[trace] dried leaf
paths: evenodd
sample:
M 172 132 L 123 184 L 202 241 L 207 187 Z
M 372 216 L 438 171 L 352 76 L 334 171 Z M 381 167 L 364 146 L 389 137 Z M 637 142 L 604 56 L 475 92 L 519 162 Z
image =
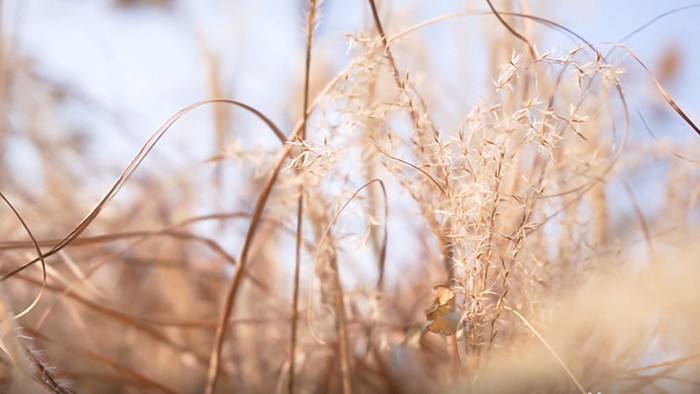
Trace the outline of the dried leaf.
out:
M 461 317 L 461 313 L 454 306 L 455 302 L 454 299 L 455 295 L 454 291 L 444 286 L 439 286 L 435 288 L 436 295 L 432 309 L 426 312 L 426 317 L 429 322 L 427 329 L 431 332 L 447 336 L 452 335 L 457 331 Z

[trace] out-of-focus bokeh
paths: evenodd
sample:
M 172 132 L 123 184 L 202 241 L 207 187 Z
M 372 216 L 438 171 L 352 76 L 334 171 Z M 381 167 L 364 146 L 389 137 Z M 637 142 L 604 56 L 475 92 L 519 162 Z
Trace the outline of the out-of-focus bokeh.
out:
M 378 17 L 389 40 L 381 41 L 369 1 L 324 1 L 310 14 L 311 1 L 77 0 L 0 1 L 0 191 L 6 199 L 0 214 L 0 347 L 3 351 L 0 383 L 8 390 L 68 392 L 202 392 L 216 372 L 218 392 L 349 392 L 425 392 L 457 390 L 471 392 L 694 392 L 698 386 L 700 348 L 694 330 L 700 320 L 694 283 L 697 248 L 700 142 L 700 81 L 696 77 L 699 4 L 688 1 L 492 1 L 502 22 L 483 0 L 378 1 Z M 313 41 L 308 84 L 309 116 L 304 118 L 306 40 Z M 306 118 L 307 139 L 286 141 L 274 131 L 293 138 Z M 170 118 L 193 103 L 217 98 L 239 103 L 207 103 Z M 222 336 L 216 336 L 227 310 L 233 311 Z M 300 281 L 294 282 L 295 263 L 300 262 Z

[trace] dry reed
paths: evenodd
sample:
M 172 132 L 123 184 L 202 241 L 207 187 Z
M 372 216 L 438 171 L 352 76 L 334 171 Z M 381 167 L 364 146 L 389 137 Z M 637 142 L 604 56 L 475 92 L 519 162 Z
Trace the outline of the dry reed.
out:
M 383 3 L 367 0 L 365 27 L 348 36 L 351 59 L 319 88 L 313 72 L 333 68 L 317 44 L 324 39 L 314 27 L 324 24 L 322 11 L 333 2 L 307 1 L 303 52 L 299 61 L 299 92 L 290 92 L 291 114 L 271 114 L 238 100 L 227 99 L 218 55 L 199 41 L 207 65 L 208 99 L 186 106 L 157 129 L 90 210 L 84 196 L 93 176 L 84 146 L 61 134 L 44 135 L 48 122 L 71 93 L 54 94 L 57 87 L 29 72 L 28 59 L 4 52 L 0 67 L 7 92 L 0 105 L 6 124 L 0 131 L 2 190 L 0 313 L 1 384 L 7 392 L 474 392 L 695 392 L 700 384 L 700 343 L 693 327 L 698 324 L 697 245 L 699 175 L 696 157 L 676 141 L 661 141 L 642 113 L 636 123 L 626 97 L 625 68 L 635 67 L 689 132 L 689 145 L 700 131 L 662 85 L 675 66 L 663 66 L 660 79 L 624 44 L 593 45 L 565 27 L 532 14 L 524 2 L 485 2 L 482 8 L 417 21 Z M 463 100 L 451 91 L 467 88 L 443 79 L 430 54 L 429 44 L 448 44 L 424 32 L 432 27 L 477 22 L 486 22 L 485 84 L 468 88 L 479 92 L 477 100 Z M 210 106 L 215 153 L 202 166 L 195 161 L 181 174 L 149 169 L 150 157 L 182 118 Z M 9 130 L 38 153 L 34 165 L 43 175 L 43 182 L 28 185 L 17 164 L 9 163 Z M 239 114 L 253 115 L 255 133 L 264 130 L 279 148 L 243 148 Z M 537 43 L 543 34 L 567 35 L 576 43 L 567 51 L 540 52 Z M 633 175 L 654 166 L 664 167 L 659 178 L 637 183 Z M 658 209 L 650 209 L 640 197 L 657 191 Z M 641 126 L 654 138 L 644 144 L 633 131 Z M 298 116 L 288 128 L 272 119 Z M 16 99 L 29 90 L 36 97 Z

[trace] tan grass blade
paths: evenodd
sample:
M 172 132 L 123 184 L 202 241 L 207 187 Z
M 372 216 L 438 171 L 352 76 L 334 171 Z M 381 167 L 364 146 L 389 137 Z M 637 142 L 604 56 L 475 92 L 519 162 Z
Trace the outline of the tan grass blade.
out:
M 507 306 L 503 306 L 503 309 L 507 310 L 511 312 L 517 316 L 526 326 L 538 339 L 546 348 L 561 366 L 565 371 L 566 373 L 576 386 L 579 391 L 583 394 L 586 394 L 587 392 L 576 378 L 568 367 L 564 362 L 539 332 L 532 326 L 528 320 L 517 311 Z

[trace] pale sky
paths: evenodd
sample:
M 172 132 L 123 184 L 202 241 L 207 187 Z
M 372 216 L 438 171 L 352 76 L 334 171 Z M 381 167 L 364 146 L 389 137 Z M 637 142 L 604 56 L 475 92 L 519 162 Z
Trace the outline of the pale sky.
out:
M 61 84 L 73 85 L 116 111 L 128 114 L 138 128 L 153 129 L 178 109 L 205 96 L 205 74 L 200 43 L 205 42 L 210 50 L 220 55 L 225 79 L 233 82 L 229 94 L 252 105 L 264 107 L 271 114 L 282 112 L 286 104 L 270 87 L 292 87 L 294 79 L 289 75 L 299 71 L 302 49 L 303 14 L 300 1 L 276 0 L 250 1 L 179 0 L 176 7 L 167 13 L 157 10 L 117 11 L 110 7 L 110 1 L 48 0 L 9 0 L 3 3 L 3 31 L 13 36 L 16 50 L 33 58 L 41 74 Z M 533 2 L 533 13 L 561 23 L 594 43 L 617 41 L 644 23 L 670 9 L 695 4 L 691 1 L 631 0 L 558 2 L 541 0 Z M 677 45 L 682 54 L 681 84 L 668 86 L 669 90 L 692 113 L 700 114 L 700 85 L 693 73 L 700 61 L 696 41 L 700 28 L 696 21 L 700 13 L 700 8 L 693 8 L 665 17 L 626 42 L 652 69 L 660 52 L 670 44 Z M 341 34 L 357 32 L 367 11 L 356 2 L 329 1 L 324 2 L 325 11 L 320 27 L 326 46 L 333 45 L 339 58 L 346 52 L 347 40 Z M 415 13 L 411 20 L 421 20 L 462 9 L 464 2 L 485 10 L 477 1 L 430 0 L 410 2 Z M 556 32 L 552 36 L 564 45 L 574 45 Z M 393 5 L 392 11 L 400 14 L 405 10 Z M 464 18 L 463 24 L 475 21 Z M 535 4 L 550 4 L 544 8 Z
M 203 47 L 218 55 L 226 88 L 225 95 L 260 109 L 284 127 L 293 122 L 289 115 L 290 95 L 278 93 L 293 89 L 302 75 L 303 23 L 302 1 L 276 0 L 245 1 L 179 0 L 173 10 L 116 11 L 106 0 L 8 0 L 2 3 L 3 33 L 12 39 L 11 47 L 14 52 L 31 58 L 39 74 L 54 82 L 72 87 L 107 111 L 101 113 L 92 107 L 71 109 L 68 122 L 91 134 L 92 142 L 101 154 L 96 157 L 97 164 L 109 167 L 96 190 L 101 191 L 110 183 L 150 134 L 179 109 L 207 97 Z M 561 23 L 594 43 L 617 41 L 655 17 L 671 9 L 695 4 L 691 1 L 630 0 L 557 2 L 540 0 L 532 3 L 552 5 L 545 7 L 533 7 L 533 14 Z M 682 65 L 677 80 L 667 85 L 668 91 L 691 117 L 700 119 L 700 79 L 694 74 L 700 63 L 698 45 L 700 6 L 665 17 L 626 42 L 653 70 L 660 54 L 670 45 L 676 45 L 681 54 Z M 368 19 L 365 3 L 336 0 L 326 0 L 319 30 L 318 47 L 334 55 L 333 67 L 340 69 L 348 62 L 348 41 L 342 33 L 357 33 Z M 164 156 L 174 166 L 183 164 L 182 153 L 202 162 L 213 153 L 209 137 L 210 111 L 202 110 L 183 119 L 178 126 L 188 131 L 167 136 L 178 148 L 177 153 L 160 148 L 153 153 Z M 486 5 L 476 1 L 430 0 L 411 2 L 412 6 L 398 7 L 404 0 L 392 1 L 394 14 L 410 13 L 411 24 L 463 9 L 465 2 L 485 11 Z M 554 32 L 537 48 L 546 52 L 552 45 L 570 49 L 575 44 L 559 33 Z M 646 95 L 635 96 L 635 89 L 648 93 L 651 82 L 646 86 L 629 86 L 630 105 L 645 108 Z M 672 126 L 663 130 L 686 139 L 692 131 L 671 115 Z M 449 23 L 468 24 L 490 16 L 463 18 Z M 639 77 L 642 69 L 631 64 L 630 72 Z M 388 18 L 384 25 L 391 32 L 394 19 Z M 699 138 L 690 141 L 700 148 Z M 439 25 L 433 34 L 442 34 Z M 486 38 L 474 37 L 477 42 Z

